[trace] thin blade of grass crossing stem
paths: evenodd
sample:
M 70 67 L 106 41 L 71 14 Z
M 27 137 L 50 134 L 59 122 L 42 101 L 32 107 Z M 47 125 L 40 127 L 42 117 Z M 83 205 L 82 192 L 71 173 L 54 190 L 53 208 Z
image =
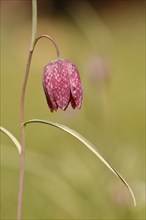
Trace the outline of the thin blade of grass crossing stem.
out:
M 5 128 L 0 126 L 0 130 L 4 133 L 10 138 L 17 148 L 17 149 L 20 155 L 21 153 L 21 146 L 17 139 L 13 136 L 15 135 L 11 135 L 13 134 L 11 133 L 6 129 Z
M 57 123 L 45 120 L 36 119 L 32 119 L 24 123 L 24 125 L 26 125 L 30 123 L 41 123 L 53 126 L 58 128 L 70 134 L 76 138 L 80 141 L 89 149 L 106 165 L 111 171 L 113 173 L 121 180 L 128 189 L 131 195 L 133 200 L 134 206 L 136 206 L 136 200 L 133 192 L 131 188 L 124 178 L 121 175 L 108 161 L 104 158 L 95 146 L 84 137 L 80 134 L 74 130 L 71 129 L 64 125 Z

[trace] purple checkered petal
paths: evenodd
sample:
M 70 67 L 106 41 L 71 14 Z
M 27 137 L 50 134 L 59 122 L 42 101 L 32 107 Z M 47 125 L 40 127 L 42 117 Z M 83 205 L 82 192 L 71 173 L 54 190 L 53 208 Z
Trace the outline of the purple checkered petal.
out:
M 58 106 L 59 107 L 63 110 L 65 110 L 67 107 L 69 103 L 70 97 L 70 91 L 69 78 L 67 69 L 65 69 L 63 64 L 63 60 L 57 60 L 54 65 L 53 70 L 52 89 L 55 100 Z
M 43 86 L 47 101 L 48 104 L 52 112 L 53 112 L 53 111 L 58 109 L 58 107 L 56 103 L 52 89 L 53 85 L 52 80 L 53 82 L 52 78 L 53 80 L 53 65 L 54 65 L 52 61 L 51 63 L 47 64 L 44 69 L 43 82 Z
M 71 103 L 72 108 L 77 108 L 75 107 L 81 108 L 82 100 L 82 90 L 80 78 L 79 73 L 77 67 L 70 62 L 71 61 L 60 59 L 57 60 L 47 64 L 44 69 L 43 82 L 43 86 L 46 97 L 48 104 L 49 107 L 52 112 L 58 109 L 58 107 L 64 110 L 68 107 L 69 103 Z
M 80 77 L 77 67 L 73 64 L 68 61 L 67 65 L 68 71 L 70 82 L 70 86 L 71 94 L 75 104 L 74 105 L 72 100 L 72 107 L 75 108 L 74 106 L 76 105 L 76 107 L 81 108 L 82 102 L 82 89 Z

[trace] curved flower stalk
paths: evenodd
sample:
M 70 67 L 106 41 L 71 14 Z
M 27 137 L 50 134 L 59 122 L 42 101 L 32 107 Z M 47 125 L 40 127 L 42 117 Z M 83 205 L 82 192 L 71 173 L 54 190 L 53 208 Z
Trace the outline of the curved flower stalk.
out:
M 44 80 L 44 87 L 49 107 L 50 107 L 51 111 L 55 110 L 59 107 L 65 110 L 70 102 L 71 102 L 74 109 L 76 106 L 79 108 L 81 107 L 82 93 L 81 85 L 79 75 L 75 66 L 73 65 L 68 61 L 62 63 L 65 65 L 65 71 L 67 71 L 65 74 L 65 79 L 67 83 L 67 91 L 64 86 L 62 90 L 61 86 L 65 83 L 63 81 L 64 77 L 63 77 L 59 74 L 58 80 L 57 83 L 58 88 L 54 87 L 54 83 L 55 81 L 53 77 L 53 80 L 49 76 L 49 81 L 48 80 L 48 76 L 45 75 Z M 24 120 L 24 116 L 25 108 L 24 110 L 25 96 L 26 88 L 28 80 L 29 73 L 32 57 L 36 43 L 42 38 L 46 38 L 50 40 L 53 44 L 56 50 L 58 59 L 59 61 L 60 54 L 57 46 L 55 42 L 50 36 L 46 35 L 42 35 L 38 37 L 36 37 L 37 29 L 37 0 L 32 0 L 32 36 L 31 45 L 29 50 L 25 73 L 24 75 L 24 79 L 22 87 L 20 102 L 20 122 L 21 134 L 20 141 L 21 145 L 20 164 L 19 186 L 18 197 L 18 199 L 17 220 L 21 220 L 22 218 L 22 201 L 23 191 L 24 175 L 24 171 L 25 149 L 25 137 Z M 62 61 L 60 58 L 59 66 L 57 69 L 57 74 L 63 72 L 61 68 Z M 49 83 L 51 79 L 51 84 L 53 81 L 53 95 L 49 96 L 52 91 L 52 87 L 48 86 L 48 81 Z M 79 89 L 79 91 L 75 87 L 76 85 Z M 59 83 L 60 79 L 63 82 Z M 59 89 L 61 89 L 61 95 L 59 90 Z M 54 75 L 51 74 L 51 76 L 55 76 Z M 65 89 L 64 93 L 63 89 Z M 67 92 L 68 89 L 68 94 Z M 64 97 L 66 96 L 67 98 Z

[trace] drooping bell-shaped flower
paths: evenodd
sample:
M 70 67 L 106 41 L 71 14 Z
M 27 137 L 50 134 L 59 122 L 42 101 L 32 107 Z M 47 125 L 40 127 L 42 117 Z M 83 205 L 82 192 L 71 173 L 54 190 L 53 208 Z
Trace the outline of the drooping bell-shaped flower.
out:
M 76 109 L 76 107 L 80 109 L 82 104 L 82 89 L 81 82 L 78 70 L 76 66 L 69 61 L 67 60 L 62 59 L 58 59 L 49 63 L 44 67 L 43 82 L 43 86 L 47 101 L 49 107 L 52 112 L 58 109 L 58 107 L 64 110 L 68 107 L 69 103 L 71 103 L 72 107 Z

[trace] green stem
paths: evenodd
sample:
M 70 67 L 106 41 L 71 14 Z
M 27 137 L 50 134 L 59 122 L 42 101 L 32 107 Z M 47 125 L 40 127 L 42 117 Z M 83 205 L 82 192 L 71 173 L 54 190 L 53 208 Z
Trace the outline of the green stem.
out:
M 31 42 L 30 51 L 33 51 L 36 37 L 37 29 L 37 0 L 32 0 L 32 37 Z
M 23 84 L 21 93 L 20 104 L 20 122 L 21 136 L 20 140 L 21 145 L 20 164 L 19 186 L 18 195 L 18 203 L 17 216 L 17 220 L 21 220 L 22 218 L 22 202 L 23 192 L 24 174 L 24 170 L 25 152 L 25 137 L 24 118 L 24 110 L 25 96 L 27 83 L 30 69 L 30 66 L 34 49 L 35 46 L 39 39 L 43 38 L 47 38 L 48 39 L 52 42 L 55 47 L 57 54 L 58 60 L 60 56 L 58 48 L 55 42 L 50 36 L 46 35 L 42 35 L 37 38 L 36 39 L 37 27 L 37 0 L 32 0 L 32 36 L 30 48 L 27 61 L 26 68 L 24 76 Z
M 60 59 L 60 54 L 57 44 L 55 42 L 50 36 L 46 35 L 42 35 L 40 36 L 35 39 L 34 46 L 34 48 L 36 44 L 41 38 L 45 38 L 51 41 L 53 44 L 56 50 L 57 55 L 57 59 Z
M 24 122 L 24 108 L 25 94 L 28 77 L 29 73 L 32 56 L 35 42 L 36 37 L 37 25 L 37 0 L 32 0 L 32 39 L 29 53 L 26 67 L 22 89 L 20 103 L 20 120 L 21 138 L 21 145 L 20 164 L 20 171 L 19 180 L 18 199 L 18 203 L 17 216 L 17 220 L 21 220 L 22 218 L 22 202 L 23 192 L 24 174 L 24 170 L 25 152 L 25 129 L 23 124 Z

